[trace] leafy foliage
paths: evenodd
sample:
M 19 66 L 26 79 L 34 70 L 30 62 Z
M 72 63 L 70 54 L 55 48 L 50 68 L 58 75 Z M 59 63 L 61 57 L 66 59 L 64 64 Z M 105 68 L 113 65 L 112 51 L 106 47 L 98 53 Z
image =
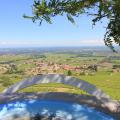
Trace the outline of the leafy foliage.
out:
M 113 46 L 112 45 L 113 42 L 119 45 L 120 47 L 120 1 L 118 0 L 114 0 L 113 3 L 110 8 L 111 13 L 109 17 L 109 21 L 110 21 L 107 27 L 107 30 L 104 38 L 105 44 L 113 49 L 113 51 L 115 51 Z
M 70 76 L 72 75 L 71 69 L 70 71 L 69 69 L 67 75 Z
M 39 21 L 39 22 L 41 25 L 43 21 L 45 21 L 51 24 L 52 22 L 52 20 L 51 19 L 56 16 L 59 15 L 63 16 L 65 14 L 70 22 L 75 23 L 73 17 L 77 17 L 82 14 L 86 14 L 92 16 L 94 16 L 93 22 L 94 26 L 96 22 L 100 21 L 104 18 L 107 18 L 109 22 L 107 28 L 106 27 L 106 32 L 104 38 L 105 45 L 106 45 L 112 49 L 114 52 L 115 50 L 113 46 L 113 43 L 115 43 L 120 46 L 120 0 L 34 0 L 33 7 L 33 16 L 28 16 L 24 15 L 24 18 L 27 18 L 32 19 L 33 22 Z M 92 14 L 91 12 L 92 10 Z

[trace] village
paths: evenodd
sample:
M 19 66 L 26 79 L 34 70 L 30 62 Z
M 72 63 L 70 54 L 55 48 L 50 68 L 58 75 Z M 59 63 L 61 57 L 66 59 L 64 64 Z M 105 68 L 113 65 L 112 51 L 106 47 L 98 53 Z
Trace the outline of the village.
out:
M 62 74 L 67 71 L 67 75 L 72 75 L 73 72 L 78 74 L 82 74 L 81 75 L 85 72 L 88 71 L 97 72 L 98 68 L 98 66 L 96 65 L 88 65 L 84 64 L 80 66 L 72 66 L 68 64 L 60 64 L 52 62 L 46 62 L 42 60 L 37 61 L 33 60 L 31 60 L 24 63 L 25 64 L 34 64 L 36 67 L 28 69 L 26 69 L 26 74 L 34 75 L 49 74 L 57 73 Z
M 93 75 L 101 69 L 104 70 L 102 69 L 107 69 L 108 71 L 111 70 L 111 74 L 113 72 L 120 72 L 120 65 L 113 65 L 109 62 L 102 61 L 96 64 L 89 64 L 73 65 L 67 64 L 67 62 L 62 64 L 61 63 L 57 63 L 52 61 L 52 62 L 48 60 L 38 59 L 29 59 L 31 60 L 27 60 L 24 62 L 19 64 L 13 63 L 4 63 L 0 64 L 0 74 L 2 74 L 17 73 L 21 72 L 29 76 L 30 74 L 30 76 L 34 75 L 49 74 L 53 74 L 57 73 L 60 74 L 64 74 L 69 75 L 69 76 L 74 74 L 75 75 Z M 27 67 L 21 71 L 20 72 L 18 68 L 22 65 L 22 66 L 26 66 L 33 65 L 33 67 Z

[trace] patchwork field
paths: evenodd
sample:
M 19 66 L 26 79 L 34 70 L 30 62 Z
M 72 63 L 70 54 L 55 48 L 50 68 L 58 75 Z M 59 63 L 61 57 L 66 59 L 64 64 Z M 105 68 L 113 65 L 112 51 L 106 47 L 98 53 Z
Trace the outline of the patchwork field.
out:
M 70 53 L 62 52 L 58 53 L 54 52 L 39 53 L 35 54 L 34 53 L 28 54 L 14 54 L 10 55 L 10 54 L 0 56 L 0 92 L 1 92 L 6 88 L 13 84 L 31 76 L 41 74 L 49 74 L 53 73 L 56 74 L 56 73 L 68 75 L 76 77 L 84 80 L 100 88 L 105 92 L 110 95 L 113 99 L 120 100 L 120 55 L 116 53 L 109 54 L 102 51 L 103 52 L 85 52 L 85 54 L 77 52 L 78 53 Z M 52 83 L 50 84 L 34 85 L 32 86 L 19 91 L 17 92 L 46 92 L 50 91 L 55 92 L 67 92 L 79 94 L 87 94 L 83 91 L 71 86 L 60 84 Z

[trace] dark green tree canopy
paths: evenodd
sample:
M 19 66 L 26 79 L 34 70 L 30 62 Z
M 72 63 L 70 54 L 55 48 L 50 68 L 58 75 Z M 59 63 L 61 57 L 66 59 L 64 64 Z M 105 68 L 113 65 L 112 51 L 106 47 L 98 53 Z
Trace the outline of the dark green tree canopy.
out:
M 120 0 L 34 0 L 33 7 L 32 5 L 32 10 L 33 16 L 28 16 L 24 15 L 24 18 L 30 18 L 34 22 L 38 21 L 41 25 L 43 21 L 45 21 L 51 24 L 52 22 L 52 18 L 58 15 L 64 16 L 63 15 L 65 14 L 70 22 L 75 23 L 73 17 L 78 17 L 82 14 L 86 14 L 94 17 L 92 21 L 95 26 L 96 21 L 97 22 L 100 21 L 104 18 L 107 18 L 109 22 L 107 26 L 106 27 L 106 32 L 104 36 L 104 40 L 105 44 L 106 45 L 112 49 L 114 52 L 115 50 L 113 46 L 113 43 L 118 44 L 116 45 L 120 46 Z

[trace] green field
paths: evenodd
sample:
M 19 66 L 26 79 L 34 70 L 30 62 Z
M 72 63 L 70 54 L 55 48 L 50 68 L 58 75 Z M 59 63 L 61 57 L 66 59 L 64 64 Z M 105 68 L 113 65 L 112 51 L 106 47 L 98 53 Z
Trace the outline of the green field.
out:
M 90 75 L 86 76 L 82 76 L 78 77 L 80 78 L 92 84 L 93 84 L 99 88 L 100 88 L 114 99 L 120 100 L 120 73 L 115 73 L 103 72 L 99 72 L 93 76 L 88 76 Z

